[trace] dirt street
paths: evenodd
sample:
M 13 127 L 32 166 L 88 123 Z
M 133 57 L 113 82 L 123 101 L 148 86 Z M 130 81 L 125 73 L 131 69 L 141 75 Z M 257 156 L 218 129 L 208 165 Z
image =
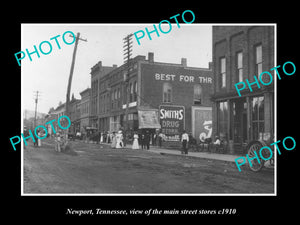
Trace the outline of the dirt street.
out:
M 43 140 L 43 146 L 40 148 L 34 148 L 31 142 L 24 151 L 24 194 L 55 194 L 66 193 L 70 194 L 75 193 L 97 194 L 120 193 L 168 193 L 172 194 L 181 193 L 254 193 L 274 193 L 274 172 L 270 169 L 265 169 L 258 173 L 254 173 L 248 170 L 239 173 L 234 163 L 215 160 L 202 159 L 182 156 L 163 155 L 143 150 L 119 149 L 111 149 L 106 146 L 77 142 L 70 142 L 74 151 L 68 154 L 55 152 L 53 139 Z

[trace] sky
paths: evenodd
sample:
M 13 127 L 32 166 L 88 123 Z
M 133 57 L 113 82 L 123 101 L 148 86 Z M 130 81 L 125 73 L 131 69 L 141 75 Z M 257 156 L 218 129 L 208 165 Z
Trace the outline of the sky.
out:
M 37 107 L 37 111 L 43 113 L 47 113 L 51 107 L 57 108 L 59 102 L 65 102 L 73 51 L 75 44 L 68 45 L 63 42 L 62 37 L 66 31 L 71 31 L 76 35 L 79 31 L 81 39 L 87 39 L 87 42 L 79 41 L 76 57 L 70 97 L 71 97 L 73 92 L 75 98 L 80 99 L 80 92 L 91 86 L 90 72 L 92 67 L 101 60 L 103 66 L 111 66 L 116 63 L 120 67 L 123 63 L 123 38 L 127 35 L 141 30 L 145 31 L 146 26 L 149 31 L 153 30 L 153 24 L 144 24 L 139 24 L 21 24 L 21 47 L 20 51 L 26 52 L 26 48 L 30 52 L 34 52 L 34 44 L 38 50 L 40 55 L 39 59 L 36 53 L 31 54 L 32 60 L 31 62 L 27 54 L 21 62 L 22 98 L 21 96 L 22 109 L 35 110 L 35 104 L 34 100 L 36 91 L 39 91 L 39 99 Z M 133 35 L 133 45 L 132 58 L 138 55 L 144 55 L 148 60 L 148 52 L 154 52 L 154 61 L 158 62 L 175 63 L 181 63 L 181 58 L 187 58 L 187 66 L 194 67 L 208 68 L 209 61 L 212 61 L 212 26 L 205 24 L 181 24 L 179 29 L 175 23 L 169 33 L 165 34 L 159 32 L 160 36 L 158 37 L 155 32 L 151 34 L 152 40 L 149 40 L 146 33 L 144 39 L 140 39 L 140 46 Z M 53 50 L 47 55 L 42 54 L 39 49 L 40 43 L 44 41 L 50 41 Z M 61 48 L 59 50 L 55 40 L 50 40 L 50 38 L 60 35 L 57 39 Z M 43 44 L 41 49 L 45 52 L 49 52 L 49 45 Z M 66 42 L 73 42 L 68 32 L 65 36 Z M 162 29 L 167 32 L 169 25 L 163 26 Z

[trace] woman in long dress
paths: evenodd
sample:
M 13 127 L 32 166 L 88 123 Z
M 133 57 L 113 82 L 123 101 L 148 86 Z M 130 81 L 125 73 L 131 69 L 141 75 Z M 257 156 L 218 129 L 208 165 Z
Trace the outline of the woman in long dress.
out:
M 116 148 L 116 135 L 114 131 L 112 134 L 112 139 L 111 148 Z
M 118 134 L 116 136 L 116 148 L 118 149 L 119 148 L 123 148 L 123 143 L 122 139 L 123 141 L 123 136 L 122 131 L 118 131 Z
M 132 149 L 139 149 L 139 147 L 138 138 L 139 138 L 137 133 L 135 133 L 133 137 L 134 138 L 133 142 Z

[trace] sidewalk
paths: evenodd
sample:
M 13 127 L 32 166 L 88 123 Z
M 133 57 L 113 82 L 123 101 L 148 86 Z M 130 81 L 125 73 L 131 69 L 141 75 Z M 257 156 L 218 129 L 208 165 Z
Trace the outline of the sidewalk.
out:
M 183 154 L 182 155 L 180 150 L 173 150 L 165 149 L 153 148 L 149 150 L 152 152 L 159 153 L 165 155 L 177 155 L 185 157 L 193 157 L 209 159 L 225 161 L 231 162 L 235 162 L 235 159 L 239 157 L 240 156 L 235 155 L 223 154 L 214 153 L 204 152 L 188 152 L 188 155 Z
M 240 156 L 235 155 L 223 154 L 214 153 L 204 152 L 188 152 L 188 155 L 183 154 L 182 155 L 180 150 L 174 150 L 155 148 L 151 147 L 153 148 L 148 151 L 158 153 L 165 155 L 178 155 L 184 157 L 193 157 L 209 159 L 225 161 L 231 162 L 235 162 L 235 159 L 239 157 Z
M 156 146 L 150 146 L 150 149 L 144 151 L 149 151 L 151 152 L 160 154 L 165 155 L 176 155 L 184 157 L 192 157 L 209 159 L 225 161 L 231 162 L 235 162 L 235 159 L 241 156 L 237 155 L 223 154 L 204 152 L 188 152 L 188 155 L 182 154 L 181 153 L 180 149 L 172 150 L 164 148 L 160 148 Z M 131 146 L 133 145 L 127 144 L 125 148 L 126 149 L 131 149 Z M 100 144 L 109 145 L 109 146 L 111 145 L 106 143 L 102 143 Z

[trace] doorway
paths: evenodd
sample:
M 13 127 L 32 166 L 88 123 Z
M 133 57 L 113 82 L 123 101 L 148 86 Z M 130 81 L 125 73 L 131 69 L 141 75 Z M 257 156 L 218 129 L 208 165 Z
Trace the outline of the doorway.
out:
M 232 122 L 233 138 L 234 148 L 236 152 L 243 152 L 243 149 L 247 142 L 248 133 L 247 124 L 247 103 L 246 98 L 241 98 L 237 99 L 232 100 L 232 116 L 233 124 Z

